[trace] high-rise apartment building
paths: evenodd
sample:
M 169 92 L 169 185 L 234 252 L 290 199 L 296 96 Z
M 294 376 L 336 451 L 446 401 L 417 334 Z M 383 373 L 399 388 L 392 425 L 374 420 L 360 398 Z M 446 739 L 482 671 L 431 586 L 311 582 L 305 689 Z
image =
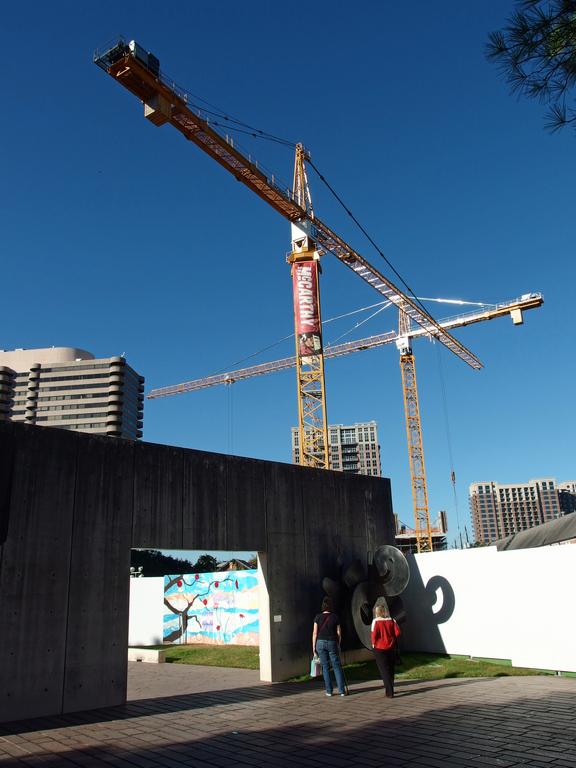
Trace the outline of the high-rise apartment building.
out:
M 576 512 L 576 481 L 567 481 L 558 484 L 558 492 L 561 514 L 566 514 Z
M 491 482 L 474 483 L 470 485 L 469 493 L 472 522 L 476 541 L 485 544 L 541 524 L 565 514 L 571 502 L 576 504 L 576 493 L 572 493 L 570 489 L 576 490 L 576 483 L 572 481 L 558 485 L 553 478 L 533 479 L 523 484 L 503 484 Z
M 80 349 L 64 347 L 41 349 L 19 349 L 11 351 L 0 351 L 0 420 L 4 420 L 139 440 L 142 435 L 144 377 L 140 376 L 128 365 L 123 357 L 96 359 L 93 354 Z
M 378 443 L 377 425 L 375 421 L 364 423 L 359 423 L 351 425 L 328 425 L 329 451 L 329 467 L 334 470 L 366 475 L 381 476 L 380 447 Z M 292 428 L 292 462 L 299 464 L 299 428 Z

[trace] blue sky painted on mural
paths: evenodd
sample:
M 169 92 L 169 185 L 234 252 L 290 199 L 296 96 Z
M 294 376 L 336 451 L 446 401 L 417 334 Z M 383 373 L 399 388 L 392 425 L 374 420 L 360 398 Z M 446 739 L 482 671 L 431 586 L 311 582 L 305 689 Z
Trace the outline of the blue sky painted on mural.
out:
M 253 570 L 181 575 L 181 579 L 175 576 L 164 576 L 165 591 L 164 598 L 176 611 L 188 613 L 188 621 L 185 637 L 178 638 L 175 642 L 191 641 L 229 643 L 242 643 L 242 637 L 251 639 L 248 644 L 256 644 L 259 630 L 258 603 L 258 581 L 257 572 Z M 167 609 L 164 614 L 164 636 L 165 640 L 172 632 L 182 627 L 180 615 Z
M 160 58 L 162 68 L 198 96 L 259 128 L 307 145 L 315 162 L 418 295 L 495 302 L 536 290 L 545 293 L 545 307 L 528 314 L 521 329 L 504 320 L 463 329 L 455 334 L 485 362 L 484 370 L 477 374 L 440 347 L 423 341 L 415 345 L 431 510 L 447 509 L 452 535 L 468 521 L 467 486 L 475 480 L 521 481 L 542 475 L 568 480 L 576 475 L 573 440 L 576 424 L 571 383 L 576 375 L 574 323 L 570 289 L 576 277 L 573 255 L 575 140 L 572 134 L 546 135 L 537 103 L 515 101 L 483 55 L 488 33 L 502 25 L 514 6 L 510 0 L 393 3 L 368 0 L 354 4 L 321 0 L 302 9 L 261 0 L 201 4 L 64 0 L 49 4 L 8 4 L 3 10 L 4 101 L 11 115 L 0 127 L 3 148 L 3 277 L 10 289 L 3 291 L 2 348 L 75 345 L 101 356 L 123 354 L 146 379 L 148 389 L 292 354 L 291 330 L 292 299 L 285 255 L 291 244 L 288 224 L 169 127 L 155 128 L 142 118 L 142 105 L 92 64 L 92 50 L 119 33 L 138 40 Z M 290 429 L 296 418 L 294 374 L 288 372 L 219 389 L 146 403 L 144 437 L 149 441 L 290 462 Z M 383 473 L 391 478 L 395 511 L 410 524 L 412 505 L 397 352 L 390 347 L 333 361 L 327 364 L 328 415 L 333 424 L 375 419 L 379 425 Z M 331 257 L 323 259 L 322 300 L 325 319 L 377 302 L 379 297 Z M 385 265 L 314 174 L 309 176 L 316 213 L 376 264 Z M 256 158 L 290 184 L 293 158 L 290 149 L 242 136 L 238 139 Z M 350 334 L 355 316 L 327 325 L 326 340 L 349 339 L 393 329 L 397 319 L 389 309 Z M 454 312 L 429 304 L 437 318 Z M 456 497 L 449 479 L 452 468 L 457 473 Z M 250 354 L 272 345 L 265 354 L 246 360 Z

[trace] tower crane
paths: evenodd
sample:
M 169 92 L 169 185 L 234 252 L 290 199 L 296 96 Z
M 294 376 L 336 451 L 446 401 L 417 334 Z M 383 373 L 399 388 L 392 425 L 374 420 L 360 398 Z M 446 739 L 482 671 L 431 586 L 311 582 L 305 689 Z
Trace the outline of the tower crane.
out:
M 420 414 L 414 356 L 412 350 L 412 339 L 428 335 L 424 329 L 412 327 L 409 318 L 400 307 L 398 333 L 392 331 L 324 348 L 324 358 L 333 358 L 394 343 L 400 352 L 400 365 L 402 376 L 405 416 L 414 512 L 414 532 L 418 552 L 432 551 L 432 529 L 429 510 Z M 195 391 L 223 384 L 230 384 L 238 381 L 287 369 L 297 365 L 297 356 L 266 363 L 153 390 L 147 395 L 148 400 Z M 542 293 L 529 293 L 515 299 L 438 321 L 440 325 L 447 330 L 509 315 L 515 325 L 523 324 L 523 311 L 540 307 L 543 303 Z
M 292 251 L 289 258 L 295 292 L 296 354 L 298 390 L 299 432 L 301 443 L 300 462 L 308 465 L 328 467 L 328 450 L 324 372 L 318 280 L 320 256 L 329 252 L 388 300 L 400 308 L 410 321 L 435 338 L 474 369 L 482 368 L 480 360 L 435 320 L 416 299 L 407 295 L 317 217 L 312 208 L 306 177 L 305 161 L 312 162 L 302 146 L 297 144 L 293 190 L 283 189 L 254 162 L 235 147 L 233 139 L 218 132 L 204 113 L 189 102 L 189 95 L 161 72 L 158 58 L 133 41 L 127 43 L 121 37 L 102 52 L 95 52 L 94 62 L 117 82 L 141 100 L 144 105 L 144 115 L 154 126 L 171 125 L 210 156 L 290 222 L 292 226 Z M 311 316 L 305 317 L 301 310 L 303 305 L 300 299 L 312 300 L 314 307 Z M 303 324 L 303 320 L 313 321 L 308 325 Z
M 320 258 L 313 238 L 296 222 L 291 222 L 292 251 L 288 257 L 291 268 L 293 284 L 296 353 L 295 357 L 297 378 L 300 463 L 304 465 L 328 469 L 329 463 L 324 366 L 319 280 L 320 270 Z M 314 216 L 304 160 L 306 155 L 303 144 L 296 144 L 293 190 L 293 197 L 313 221 Z

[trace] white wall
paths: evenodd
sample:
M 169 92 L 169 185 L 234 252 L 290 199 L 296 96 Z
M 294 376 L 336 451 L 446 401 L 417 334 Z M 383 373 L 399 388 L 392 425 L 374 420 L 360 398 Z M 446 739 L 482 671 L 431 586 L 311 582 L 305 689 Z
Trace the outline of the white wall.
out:
M 267 560 L 266 553 L 258 552 L 257 557 L 258 578 L 259 590 L 259 628 L 260 646 L 259 650 L 260 666 L 260 680 L 268 682 L 272 682 L 272 662 L 271 645 L 270 606 L 268 589 L 267 584 Z
M 130 578 L 129 642 L 129 646 L 158 645 L 163 644 L 164 586 L 164 577 L 159 577 Z
M 574 608 L 574 590 L 576 586 L 576 545 L 564 545 L 500 552 L 493 547 L 422 554 L 408 557 L 411 571 L 410 583 L 402 596 L 407 612 L 407 620 L 403 627 L 402 645 L 405 649 L 511 660 L 513 665 L 562 671 L 576 672 L 576 612 Z

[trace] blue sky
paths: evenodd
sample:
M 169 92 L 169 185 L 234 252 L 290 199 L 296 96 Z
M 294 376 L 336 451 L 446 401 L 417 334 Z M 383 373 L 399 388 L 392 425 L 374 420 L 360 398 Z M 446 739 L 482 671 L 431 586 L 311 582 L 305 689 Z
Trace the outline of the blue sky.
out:
M 540 105 L 513 99 L 482 51 L 489 32 L 501 26 L 514 4 L 499 0 L 484 2 L 314 2 L 305 8 L 263 1 L 161 4 L 125 1 L 8 5 L 3 12 L 2 44 L 4 68 L 2 276 L 5 281 L 1 348 L 77 345 L 103 357 L 125 353 L 130 364 L 146 377 L 147 390 L 234 368 L 238 361 L 292 333 L 291 280 L 284 256 L 291 246 L 289 224 L 170 127 L 156 128 L 143 119 L 141 104 L 91 63 L 93 50 L 120 33 L 157 54 L 163 69 L 194 93 L 255 126 L 306 145 L 318 166 L 418 295 L 496 302 L 534 291 L 544 292 L 545 307 L 527 314 L 523 328 L 505 319 L 463 329 L 455 334 L 482 359 L 486 368 L 476 373 L 445 350 L 422 340 L 415 344 L 431 512 L 447 509 L 452 534 L 469 522 L 467 487 L 474 480 L 522 481 L 541 476 L 575 478 L 573 383 L 575 375 L 573 222 L 576 139 L 569 131 L 552 137 L 544 131 Z M 290 429 L 297 417 L 293 371 L 234 385 L 145 403 L 144 438 L 149 441 L 290 462 Z M 384 475 L 391 477 L 395 510 L 408 524 L 413 517 L 397 351 L 388 347 L 326 363 L 329 422 L 378 421 Z M 377 295 L 329 255 L 323 259 L 322 308 L 326 319 L 378 301 Z M 379 257 L 311 172 L 309 176 L 316 213 L 377 266 Z M 243 146 L 281 178 L 291 180 L 293 158 L 289 148 L 241 139 Z M 388 309 L 346 339 L 394 329 L 396 315 Z M 350 329 L 354 317 L 328 326 L 327 342 Z M 293 354 L 286 341 L 250 363 Z M 453 308 L 430 305 L 436 317 L 453 314 Z M 455 499 L 449 477 L 453 466 L 458 481 Z

